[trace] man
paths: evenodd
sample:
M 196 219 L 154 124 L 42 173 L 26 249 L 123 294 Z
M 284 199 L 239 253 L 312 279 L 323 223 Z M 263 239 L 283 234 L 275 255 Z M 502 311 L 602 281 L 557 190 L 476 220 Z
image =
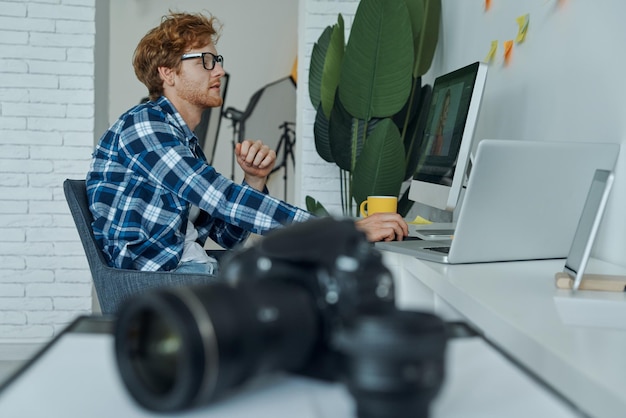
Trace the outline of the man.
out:
M 251 232 L 262 234 L 290 223 L 306 221 L 312 217 L 310 213 L 267 195 L 266 180 L 275 163 L 276 153 L 260 141 L 244 141 L 235 146 L 236 159 L 244 174 L 243 184 L 239 185 L 216 172 L 206 161 L 193 132 L 200 121 L 203 110 L 221 105 L 220 80 L 224 73 L 222 56 L 218 55 L 215 46 L 218 35 L 215 26 L 215 19 L 198 14 L 171 13 L 164 17 L 160 25 L 147 33 L 137 46 L 133 60 L 136 77 L 148 87 L 150 101 L 134 107 L 122 115 L 101 138 L 96 148 L 87 178 L 87 190 L 94 221 L 93 226 L 94 234 L 111 265 L 120 268 L 154 271 L 158 270 L 216 274 L 217 261 L 207 256 L 202 246 L 208 237 L 228 250 L 245 240 Z M 370 241 L 401 239 L 408 234 L 407 224 L 398 214 L 380 214 L 357 221 L 357 227 L 365 232 Z

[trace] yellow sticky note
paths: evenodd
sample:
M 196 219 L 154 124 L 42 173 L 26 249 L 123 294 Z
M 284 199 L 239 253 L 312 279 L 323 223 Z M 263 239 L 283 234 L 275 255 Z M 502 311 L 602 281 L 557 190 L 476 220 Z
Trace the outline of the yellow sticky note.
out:
M 498 42 L 499 41 L 495 40 L 491 42 L 491 46 L 489 51 L 485 59 L 485 62 L 489 63 L 493 61 L 495 58 L 495 57 L 497 50 Z
M 504 61 L 505 65 L 509 65 L 511 59 L 513 47 L 513 40 L 509 40 L 504 42 Z
M 432 222 L 418 215 L 413 221 L 409 222 L 411 224 L 416 224 L 421 225 L 432 224 Z
M 521 43 L 525 40 L 529 24 L 529 14 L 519 16 L 516 20 L 518 24 L 519 28 L 518 33 L 516 39 L 516 43 Z

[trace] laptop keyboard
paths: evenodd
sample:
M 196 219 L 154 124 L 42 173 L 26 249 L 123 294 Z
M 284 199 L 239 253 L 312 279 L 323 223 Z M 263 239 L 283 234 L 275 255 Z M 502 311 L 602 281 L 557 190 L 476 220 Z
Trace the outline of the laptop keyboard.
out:
M 422 235 L 431 236 L 447 236 L 454 235 L 455 231 L 454 229 L 430 229 L 426 230 L 418 230 L 416 231 Z
M 450 247 L 427 247 L 427 249 L 432 251 L 439 252 L 444 254 L 448 254 L 450 249 Z

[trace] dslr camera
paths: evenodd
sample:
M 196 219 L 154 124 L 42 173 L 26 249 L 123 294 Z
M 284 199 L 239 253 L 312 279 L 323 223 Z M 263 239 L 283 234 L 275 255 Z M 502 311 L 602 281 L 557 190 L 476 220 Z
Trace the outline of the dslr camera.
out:
M 231 393 L 248 380 L 263 373 L 286 372 L 324 380 L 344 382 L 354 399 L 357 417 L 427 417 L 431 401 L 439 391 L 444 378 L 444 358 L 447 341 L 446 327 L 441 319 L 430 313 L 397 310 L 395 305 L 393 277 L 383 263 L 380 254 L 350 220 L 338 220 L 328 217 L 293 225 L 273 232 L 249 248 L 231 252 L 222 261 L 217 281 L 205 285 L 170 287 L 148 291 L 129 299 L 120 307 L 115 326 L 115 349 L 117 364 L 125 387 L 139 404 L 153 411 L 168 412 L 200 407 Z

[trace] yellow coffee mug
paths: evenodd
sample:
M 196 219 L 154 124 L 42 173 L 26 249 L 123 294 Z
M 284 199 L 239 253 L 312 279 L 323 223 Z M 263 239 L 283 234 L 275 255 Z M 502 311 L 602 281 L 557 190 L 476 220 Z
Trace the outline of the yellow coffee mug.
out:
M 375 213 L 384 212 L 390 212 L 394 213 L 397 212 L 397 197 L 393 196 L 368 196 L 368 198 L 361 203 L 360 208 L 360 212 L 362 217 L 366 217 Z

